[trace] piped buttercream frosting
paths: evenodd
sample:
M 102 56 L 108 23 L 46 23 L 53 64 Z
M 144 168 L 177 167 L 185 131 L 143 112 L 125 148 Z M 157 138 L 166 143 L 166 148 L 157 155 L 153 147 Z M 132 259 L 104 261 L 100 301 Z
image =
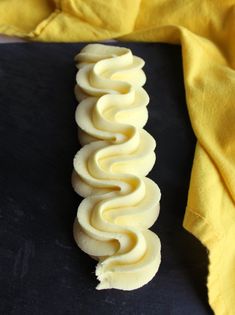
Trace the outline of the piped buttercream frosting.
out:
M 160 262 L 160 241 L 157 235 L 148 229 L 156 222 L 159 212 L 160 190 L 155 182 L 146 177 L 155 163 L 155 140 L 144 128 L 148 118 L 147 106 L 150 101 L 147 92 L 143 89 L 146 79 L 143 69 L 144 61 L 140 58 L 133 55 L 130 49 L 100 44 L 89 44 L 82 49 L 75 59 L 78 70 L 76 77 L 75 94 L 79 104 L 76 110 L 75 116 L 79 129 L 79 139 L 82 147 L 75 156 L 72 181 L 75 191 L 84 198 L 79 206 L 74 225 L 74 237 L 77 244 L 83 251 L 97 260 L 96 275 L 99 282 L 97 289 L 104 289 L 113 288 L 125 290 L 131 290 L 139 288 L 149 282 L 157 272 Z

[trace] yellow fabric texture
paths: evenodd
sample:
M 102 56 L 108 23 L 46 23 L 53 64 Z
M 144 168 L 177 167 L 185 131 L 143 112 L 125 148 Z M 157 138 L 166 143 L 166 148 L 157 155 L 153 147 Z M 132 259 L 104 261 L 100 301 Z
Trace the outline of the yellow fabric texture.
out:
M 75 42 L 80 41 L 95 41 L 113 38 L 131 41 L 144 41 L 174 43 L 181 44 L 182 48 L 184 80 L 188 110 L 194 132 L 197 138 L 197 142 L 192 172 L 187 205 L 183 226 L 198 238 L 209 249 L 209 264 L 208 288 L 209 302 L 216 315 L 233 315 L 235 311 L 235 170 L 235 12 L 235 1 L 225 0 L 141 0 L 68 0 L 64 1 L 48 0 L 26 0 L 22 2 L 18 0 L 0 0 L 0 33 L 18 36 L 34 40 Z

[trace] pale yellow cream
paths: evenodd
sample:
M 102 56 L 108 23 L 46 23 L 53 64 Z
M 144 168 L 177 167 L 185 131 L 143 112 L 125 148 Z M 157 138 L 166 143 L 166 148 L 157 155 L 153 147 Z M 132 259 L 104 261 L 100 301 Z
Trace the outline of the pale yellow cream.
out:
M 74 159 L 74 170 L 72 178 L 74 190 L 84 198 L 79 207 L 74 225 L 74 237 L 79 247 L 85 252 L 97 260 L 96 275 L 100 282 L 96 289 L 104 289 L 113 288 L 125 290 L 131 290 L 139 288 L 149 282 L 157 272 L 160 262 L 160 241 L 157 235 L 149 230 L 158 217 L 159 209 L 160 191 L 156 183 L 146 177 L 155 163 L 155 141 L 151 135 L 143 129 L 148 119 L 147 107 L 149 100 L 148 94 L 143 88 L 146 78 L 142 68 L 145 62 L 140 58 L 132 55 L 131 51 L 125 48 L 99 44 L 88 44 L 75 58 L 79 70 L 76 77 L 75 95 L 80 102 L 76 110 L 76 121 L 79 127 L 79 138 L 83 147 L 76 155 Z

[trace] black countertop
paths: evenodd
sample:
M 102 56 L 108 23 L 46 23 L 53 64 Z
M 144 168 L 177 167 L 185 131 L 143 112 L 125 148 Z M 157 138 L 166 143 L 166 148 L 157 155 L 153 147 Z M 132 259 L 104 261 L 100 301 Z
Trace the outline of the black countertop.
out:
M 76 246 L 72 234 L 72 224 L 81 198 L 73 192 L 70 181 L 73 157 L 79 148 L 74 113 L 77 103 L 73 94 L 76 70 L 73 60 L 74 56 L 85 44 L 57 44 L 23 43 L 0 45 L 0 241 L 0 315 L 55 315 L 96 314 L 197 315 L 212 314 L 207 303 L 206 279 L 208 262 L 205 248 L 192 236 L 181 227 L 186 204 L 191 169 L 195 145 L 195 138 L 188 118 L 183 81 L 181 54 L 180 47 L 166 44 L 132 43 L 119 44 L 131 48 L 135 54 L 144 58 L 146 62 L 145 70 L 147 77 L 146 89 L 150 96 L 149 119 L 146 129 L 157 139 L 157 162 L 149 176 L 159 184 L 162 192 L 160 217 L 152 229 L 159 234 L 162 244 L 162 262 L 157 276 L 147 285 L 140 289 L 129 292 L 114 290 L 96 291 L 95 262 Z

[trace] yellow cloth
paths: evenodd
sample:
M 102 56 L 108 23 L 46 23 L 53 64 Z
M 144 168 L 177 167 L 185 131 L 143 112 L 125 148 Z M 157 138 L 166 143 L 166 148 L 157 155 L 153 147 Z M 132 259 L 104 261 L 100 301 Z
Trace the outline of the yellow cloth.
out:
M 0 0 L 0 33 L 19 36 L 42 41 L 94 41 L 112 38 L 118 38 L 124 40 L 153 41 L 172 43 L 180 43 L 182 47 L 184 79 L 185 83 L 187 104 L 192 126 L 198 140 L 194 160 L 186 212 L 183 226 L 203 242 L 208 247 L 210 261 L 208 282 L 209 302 L 215 313 L 219 315 L 234 315 L 235 309 L 235 152 L 235 1 L 225 0 L 112 0 L 68 0 L 64 1 L 48 0 L 14 0 Z

